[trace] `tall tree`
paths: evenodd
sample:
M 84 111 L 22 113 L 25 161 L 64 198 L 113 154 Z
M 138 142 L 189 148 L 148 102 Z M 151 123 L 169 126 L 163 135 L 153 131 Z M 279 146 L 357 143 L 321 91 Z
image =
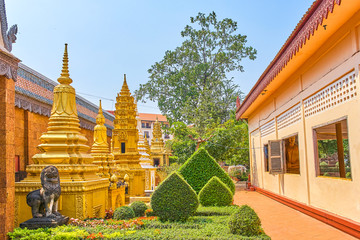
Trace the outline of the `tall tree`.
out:
M 215 121 L 223 123 L 228 119 L 230 110 L 234 109 L 236 96 L 241 95 L 237 85 L 233 83 L 233 80 L 227 78 L 226 73 L 233 71 L 243 71 L 243 66 L 240 64 L 242 59 L 247 58 L 255 60 L 256 50 L 250 46 L 245 45 L 247 41 L 245 35 L 237 34 L 237 23 L 230 19 L 226 18 L 220 21 L 217 20 L 215 11 L 206 16 L 201 12 L 195 17 L 190 17 L 191 23 L 196 25 L 196 27 L 187 25 L 180 35 L 186 39 L 181 46 L 172 51 L 166 51 L 164 57 L 160 62 L 156 62 L 148 71 L 150 75 L 150 79 L 146 84 L 142 84 L 136 92 L 137 99 L 145 102 L 145 98 L 158 102 L 158 106 L 161 112 L 167 116 L 170 122 L 181 121 L 194 124 L 199 133 L 203 134 L 208 123 Z

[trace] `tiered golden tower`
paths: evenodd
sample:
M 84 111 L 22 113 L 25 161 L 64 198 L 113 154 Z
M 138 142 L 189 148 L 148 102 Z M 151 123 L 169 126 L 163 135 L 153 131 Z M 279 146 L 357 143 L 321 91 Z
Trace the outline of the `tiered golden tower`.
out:
M 96 122 L 97 124 L 94 129 L 94 142 L 91 149 L 91 154 L 94 158 L 94 164 L 98 165 L 99 169 L 98 172 L 98 176 L 106 178 L 110 180 L 111 177 L 116 171 L 113 153 L 112 155 L 109 150 L 109 146 L 107 140 L 107 130 L 105 125 L 105 117 L 103 116 L 101 104 L 101 100 L 100 99 L 99 108 L 99 112 L 96 118 Z
M 151 141 L 151 149 L 150 147 L 151 153 L 151 157 L 153 161 L 153 166 L 158 166 L 169 165 L 169 153 L 165 150 L 164 145 L 164 141 L 162 137 L 161 125 L 157 118 L 156 120 L 153 129 L 153 137 Z
M 94 142 L 91 149 L 91 154 L 94 158 L 94 164 L 98 165 L 98 175 L 109 180 L 108 204 L 108 208 L 115 209 L 125 204 L 125 189 L 124 185 L 118 185 L 118 179 L 116 173 L 117 173 L 117 169 L 115 165 L 114 156 L 109 150 L 109 146 L 107 140 L 107 130 L 105 125 L 105 118 L 102 111 L 101 101 L 100 99 L 99 108 L 99 112 L 96 118 L 96 122 L 97 124 L 94 129 Z
M 88 217 L 103 217 L 107 206 L 107 198 L 109 182 L 108 179 L 102 178 L 97 175 L 98 167 L 93 164 L 94 159 L 88 152 L 89 148 L 86 137 L 80 133 L 80 128 L 75 99 L 75 89 L 69 84 L 73 82 L 69 76 L 68 63 L 67 43 L 65 47 L 61 76 L 57 79 L 60 84 L 54 88 L 54 100 L 48 127 L 47 132 L 40 137 L 41 143 L 38 147 L 41 152 L 32 157 L 34 164 L 27 166 L 26 170 L 28 174 L 27 178 L 20 182 L 15 183 L 16 191 L 15 207 L 16 211 L 16 224 L 31 218 L 31 210 L 26 203 L 26 196 L 30 191 L 41 188 L 40 178 L 40 174 L 43 168 L 49 165 L 54 165 L 59 170 L 62 194 L 60 198 L 58 209 L 64 215 L 71 217 L 82 219 Z
M 124 82 L 120 93 L 117 95 L 115 107 L 116 108 L 115 113 L 114 127 L 112 137 L 112 151 L 114 155 L 114 159 L 121 179 L 127 174 L 129 178 L 128 185 L 128 193 L 130 197 L 140 196 L 144 196 L 145 184 L 145 174 L 139 163 L 140 161 L 140 155 L 138 151 L 137 144 L 139 139 L 137 127 L 136 110 L 136 104 L 133 96 L 131 96 L 126 80 L 126 74 L 124 77 Z

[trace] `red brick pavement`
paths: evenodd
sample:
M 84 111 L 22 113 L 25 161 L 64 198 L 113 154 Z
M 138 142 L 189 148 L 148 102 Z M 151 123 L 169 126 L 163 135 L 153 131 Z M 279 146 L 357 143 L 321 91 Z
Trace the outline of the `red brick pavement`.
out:
M 355 238 L 329 225 L 315 219 L 287 206 L 280 203 L 257 192 L 249 191 L 242 191 L 237 187 L 234 199 L 234 203 L 238 205 L 246 204 L 252 207 L 256 212 L 260 218 L 262 223 L 262 226 L 266 234 L 270 236 L 274 240 L 342 240 L 351 240 Z

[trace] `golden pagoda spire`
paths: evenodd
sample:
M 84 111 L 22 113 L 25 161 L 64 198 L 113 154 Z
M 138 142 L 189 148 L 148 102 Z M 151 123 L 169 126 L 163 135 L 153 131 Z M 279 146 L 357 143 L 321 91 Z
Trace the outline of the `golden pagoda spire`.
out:
M 68 66 L 68 58 L 67 43 L 65 43 L 65 47 L 63 59 L 63 66 L 62 70 L 61 75 L 58 79 L 58 82 L 61 84 L 70 84 L 72 83 L 72 79 L 70 78 Z
M 130 96 L 131 94 L 129 88 L 127 84 L 126 78 L 126 74 L 124 74 L 124 80 L 123 85 L 121 90 L 120 95 L 126 96 Z

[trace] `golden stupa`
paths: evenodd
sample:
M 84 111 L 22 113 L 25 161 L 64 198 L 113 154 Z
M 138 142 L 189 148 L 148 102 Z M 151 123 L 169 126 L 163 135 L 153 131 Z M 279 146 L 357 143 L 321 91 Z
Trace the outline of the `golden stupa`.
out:
M 136 104 L 134 98 L 131 94 L 126 81 L 126 74 L 124 77 L 124 82 L 121 91 L 116 98 L 114 127 L 112 137 L 112 152 L 114 155 L 114 159 L 118 170 L 119 178 L 123 180 L 126 174 L 128 177 L 128 197 L 145 196 L 145 173 L 140 164 L 140 156 L 137 145 L 139 139 L 137 127 L 136 110 Z
M 96 120 L 97 125 L 94 128 L 94 141 L 91 150 L 91 154 L 94 158 L 94 164 L 98 165 L 98 172 L 97 174 L 101 177 L 107 178 L 110 180 L 111 176 L 116 173 L 115 163 L 113 159 L 114 158 L 112 153 L 110 153 L 109 146 L 107 139 L 107 129 L 105 125 L 105 118 L 103 114 L 101 105 L 101 101 L 100 99 L 99 107 L 99 111 Z
M 107 129 L 105 125 L 105 118 L 102 111 L 101 101 L 100 99 L 99 107 L 99 111 L 96 120 L 97 125 L 94 128 L 94 142 L 91 149 L 91 154 L 94 158 L 94 164 L 98 165 L 98 170 L 97 174 L 101 177 L 105 178 L 109 180 L 108 204 L 108 208 L 115 209 L 125 204 L 125 185 L 118 184 L 117 169 L 115 163 L 113 154 L 110 152 L 109 147 L 107 140 Z
M 88 217 L 103 217 L 107 208 L 107 200 L 109 180 L 98 176 L 98 166 L 93 163 L 94 159 L 88 152 L 90 147 L 88 146 L 86 137 L 80 133 L 80 128 L 75 97 L 75 89 L 71 86 L 72 80 L 69 74 L 67 44 L 65 44 L 65 48 L 61 75 L 58 79 L 59 84 L 54 89 L 54 97 L 53 104 L 48 126 L 47 132 L 43 133 L 40 139 L 41 143 L 38 147 L 41 153 L 35 154 L 32 159 L 34 163 L 26 167 L 28 175 L 23 181 L 15 183 L 16 196 L 15 197 L 16 225 L 23 221 L 31 218 L 31 210 L 26 203 L 26 195 L 31 191 L 41 188 L 40 175 L 43 168 L 49 165 L 53 165 L 57 167 L 60 175 L 61 188 L 62 194 L 59 201 L 58 209 L 64 215 L 75 218 L 82 219 Z
M 164 141 L 162 137 L 161 125 L 157 118 L 156 120 L 153 129 L 153 136 L 151 140 L 151 147 L 150 149 L 151 153 L 151 157 L 154 166 L 158 166 L 169 165 L 169 153 L 164 147 Z

